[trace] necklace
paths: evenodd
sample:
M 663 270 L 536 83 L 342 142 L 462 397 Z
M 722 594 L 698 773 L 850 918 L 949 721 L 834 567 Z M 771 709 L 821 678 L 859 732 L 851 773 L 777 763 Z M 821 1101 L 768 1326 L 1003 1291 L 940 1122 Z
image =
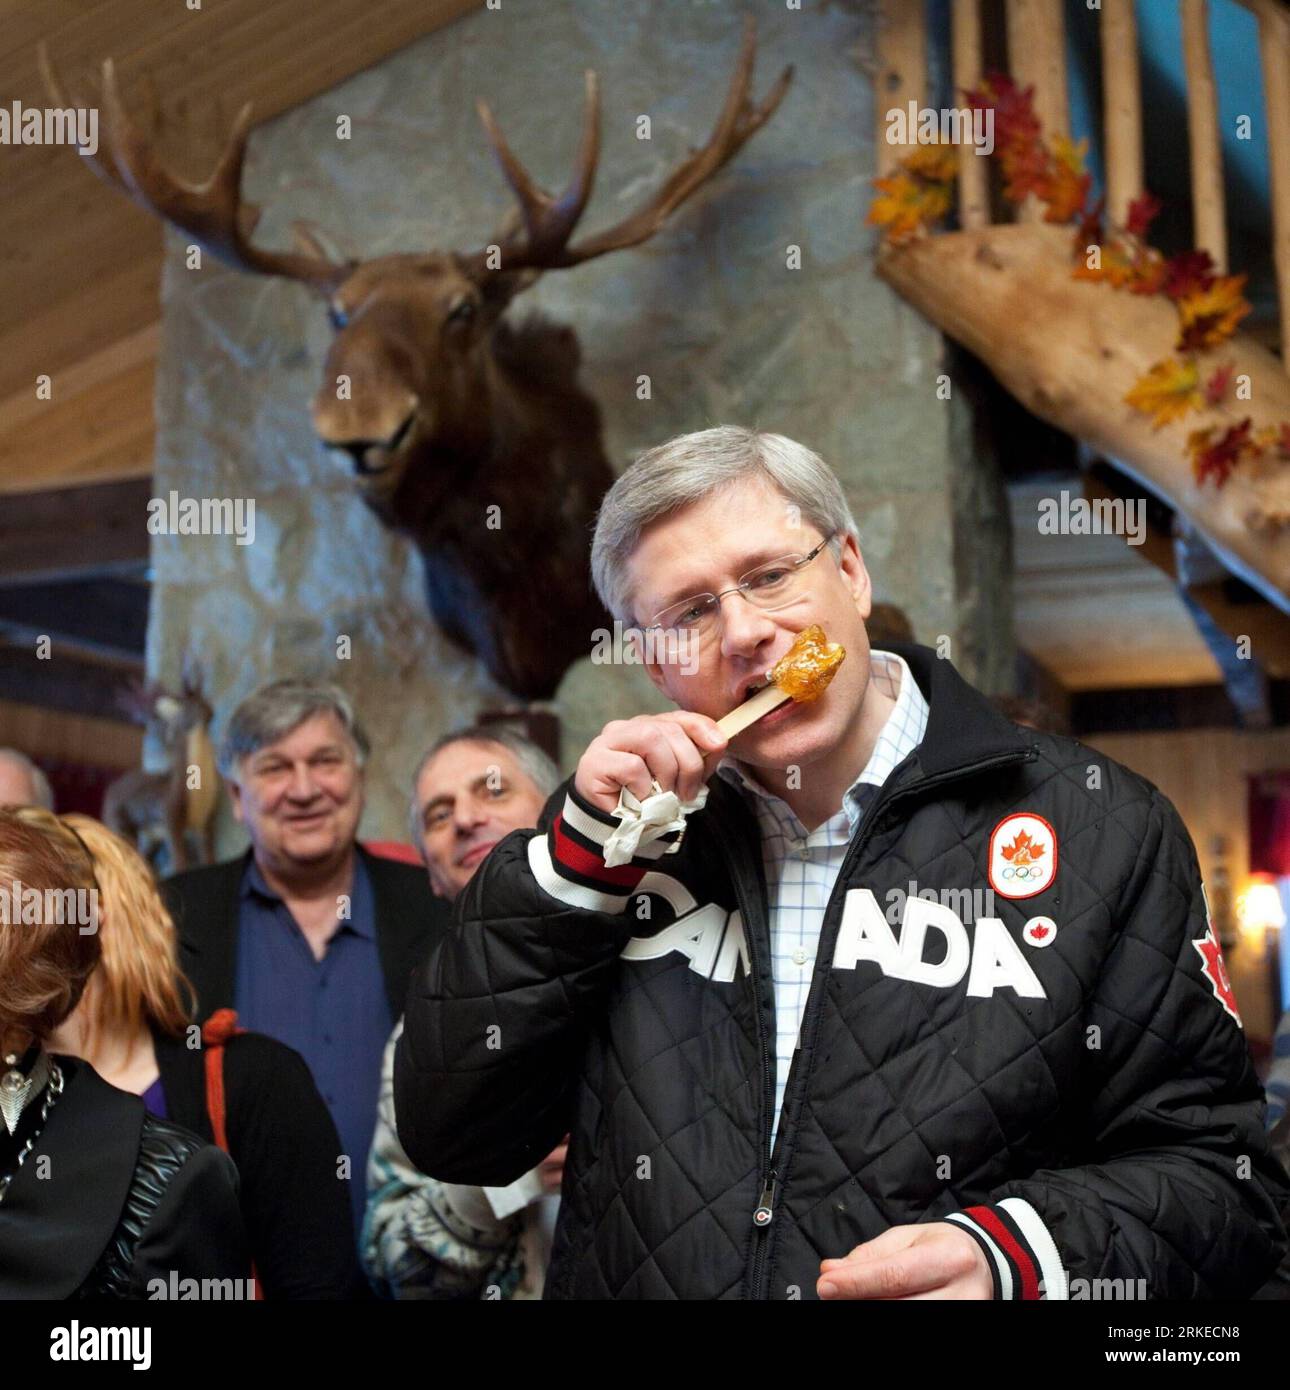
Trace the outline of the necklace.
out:
M 37 1046 L 32 1047 L 21 1059 L 15 1054 L 8 1054 L 4 1059 L 8 1069 L 0 1079 L 0 1114 L 10 1135 L 15 1133 L 23 1111 L 31 1097 L 39 1094 L 50 1073 L 50 1059 L 48 1054 Z
M 19 1153 L 14 1171 L 0 1177 L 0 1203 L 4 1199 L 14 1178 L 43 1131 L 48 1116 L 56 1099 L 62 1092 L 64 1085 L 63 1073 L 57 1063 L 49 1063 L 49 1079 L 36 1130 L 29 1137 Z

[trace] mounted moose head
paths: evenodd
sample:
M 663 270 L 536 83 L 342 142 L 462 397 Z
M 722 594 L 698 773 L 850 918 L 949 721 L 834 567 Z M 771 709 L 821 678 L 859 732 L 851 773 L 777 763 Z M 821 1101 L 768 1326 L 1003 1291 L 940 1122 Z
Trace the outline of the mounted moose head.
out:
M 727 101 L 707 142 L 681 162 L 648 202 L 617 225 L 572 245 L 570 240 L 590 198 L 600 150 L 597 75 L 586 73 L 584 124 L 573 175 L 559 198 L 540 189 L 515 157 L 485 102 L 477 103 L 484 128 L 518 204 L 491 245 L 470 253 L 393 254 L 361 262 L 332 261 L 309 230 L 296 223 L 294 252 L 268 251 L 250 243 L 260 210 L 242 201 L 240 187 L 252 107 L 244 106 L 213 174 L 201 186 L 181 181 L 168 172 L 122 106 L 111 61 L 102 64 L 105 155 L 86 158 L 104 180 L 235 268 L 301 281 L 326 299 L 335 333 L 311 415 L 318 439 L 346 460 L 365 501 L 387 525 L 410 536 L 423 555 L 429 608 L 445 633 L 476 654 L 502 686 L 525 698 L 549 698 L 570 662 L 588 652 L 593 630 L 607 620 L 589 585 L 588 550 L 597 504 L 613 477 L 602 448 L 599 409 L 576 382 L 580 355 L 572 330 L 537 319 L 515 328 L 500 319 L 511 300 L 547 270 L 568 269 L 613 251 L 641 244 L 733 156 L 777 108 L 793 75 L 787 67 L 759 107 L 748 97 L 757 43 L 750 17 Z M 53 101 L 69 105 L 42 45 L 40 67 Z

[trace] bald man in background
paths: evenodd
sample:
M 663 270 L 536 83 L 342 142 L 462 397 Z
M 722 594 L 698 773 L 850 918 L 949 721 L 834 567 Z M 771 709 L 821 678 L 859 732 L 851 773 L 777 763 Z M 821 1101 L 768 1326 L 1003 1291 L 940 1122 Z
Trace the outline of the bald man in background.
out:
M 422 1174 L 407 1156 L 397 1138 L 392 1086 L 394 1050 L 403 1025 L 400 1019 L 386 1048 L 377 1125 L 367 1169 L 368 1203 L 360 1247 L 364 1266 L 379 1295 L 399 1299 L 541 1298 L 558 1204 L 566 1145 L 562 1143 L 535 1168 L 507 1188 L 489 1188 L 443 1183 Z M 527 738 L 503 726 L 476 726 L 441 738 L 423 755 L 414 777 L 410 831 L 425 863 L 433 893 L 449 902 L 457 898 L 494 848 L 510 831 L 534 827 L 546 800 L 561 779 L 553 762 Z

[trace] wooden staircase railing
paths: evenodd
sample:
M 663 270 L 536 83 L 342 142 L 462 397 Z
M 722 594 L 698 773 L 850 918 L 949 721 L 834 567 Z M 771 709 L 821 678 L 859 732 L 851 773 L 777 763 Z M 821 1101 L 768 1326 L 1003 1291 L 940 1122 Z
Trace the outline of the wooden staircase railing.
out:
M 1290 613 L 1290 464 L 1276 458 L 1235 469 L 1222 488 L 1195 480 L 1185 448 L 1189 431 L 1214 419 L 1182 419 L 1157 429 L 1123 397 L 1152 364 L 1172 354 L 1178 324 L 1173 306 L 1162 297 L 1133 295 L 1071 277 L 1070 226 L 1046 225 L 1032 196 L 1013 223 L 992 223 L 986 160 L 965 146 L 958 163 L 959 229 L 880 249 L 877 272 L 936 325 L 980 357 L 1008 390 L 1041 417 L 1084 441 L 1172 505 L 1204 538 L 1224 564 Z M 1121 226 L 1144 185 L 1138 42 L 1133 0 L 1104 0 L 1089 20 L 1101 24 L 1107 211 Z M 1209 252 L 1220 274 L 1228 270 L 1222 160 L 1215 82 L 1209 49 L 1207 0 L 1181 0 L 1195 246 Z M 1290 320 L 1290 8 L 1281 0 L 1235 0 L 1256 14 L 1264 79 L 1271 179 L 1272 239 L 1282 334 Z M 1011 75 L 1020 87 L 1034 85 L 1034 107 L 1046 136 L 1069 132 L 1062 0 L 1006 0 Z M 876 156 L 879 174 L 888 173 L 909 150 L 887 142 L 884 111 L 910 102 L 926 104 L 928 42 L 923 5 L 902 0 L 879 0 Z M 1290 362 L 1239 331 L 1218 354 L 1249 378 L 1250 398 L 1239 406 L 1258 430 L 1290 419 Z M 983 80 L 981 0 L 952 0 L 952 74 L 957 105 Z

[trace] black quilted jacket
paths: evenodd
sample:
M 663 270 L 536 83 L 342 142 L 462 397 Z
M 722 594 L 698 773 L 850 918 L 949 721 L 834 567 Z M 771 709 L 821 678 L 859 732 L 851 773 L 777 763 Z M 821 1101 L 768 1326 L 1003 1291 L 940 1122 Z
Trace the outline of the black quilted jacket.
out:
M 1148 782 L 1076 741 L 1018 729 L 926 647 L 897 646 L 931 705 L 925 740 L 892 774 L 858 826 L 832 894 L 774 1151 L 770 1153 L 774 1019 L 766 901 L 756 824 L 740 793 L 717 777 L 674 856 L 655 844 L 629 866 L 606 870 L 597 848 L 615 822 L 563 791 L 551 799 L 538 832 L 514 832 L 496 848 L 457 901 L 453 927 L 413 977 L 394 1076 L 399 1135 L 412 1160 L 439 1180 L 509 1184 L 572 1132 L 547 1298 L 814 1298 L 821 1258 L 841 1256 L 893 1225 L 955 1218 L 988 1255 L 998 1297 L 1248 1297 L 1274 1269 L 1286 1240 L 1278 1213 L 1287 1185 L 1263 1132 L 1263 1101 L 1207 914 L 1193 846 L 1173 806 Z M 900 900 L 912 881 L 939 901 Z

